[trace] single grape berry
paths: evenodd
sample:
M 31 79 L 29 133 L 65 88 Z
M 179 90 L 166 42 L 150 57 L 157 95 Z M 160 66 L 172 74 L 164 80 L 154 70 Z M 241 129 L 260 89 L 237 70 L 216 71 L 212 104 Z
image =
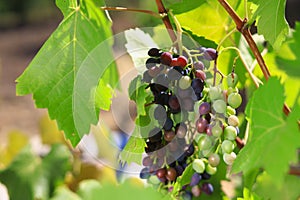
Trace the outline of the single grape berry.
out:
M 165 122 L 163 126 L 163 129 L 166 131 L 168 131 L 172 129 L 173 125 L 173 120 L 172 119 L 168 117 Z
M 188 64 L 188 61 L 186 57 L 184 56 L 179 56 L 177 59 L 177 66 L 179 66 L 183 68 Z
M 169 142 L 172 141 L 175 136 L 175 132 L 171 130 L 169 131 L 164 131 L 164 137 L 165 141 Z
M 220 137 L 222 135 L 223 131 L 222 127 L 220 125 L 216 124 L 212 126 L 212 130 L 210 131 L 212 131 L 212 135 L 215 137 Z
M 196 127 L 198 132 L 201 133 L 205 132 L 206 128 L 208 124 L 208 121 L 204 118 L 199 118 L 196 122 Z
M 218 154 L 214 153 L 210 155 L 208 159 L 209 164 L 213 167 L 217 167 L 219 165 L 220 161 L 220 156 Z
M 212 60 L 216 60 L 218 55 L 217 51 L 215 49 L 211 48 L 206 48 L 203 53 L 204 60 L 205 59 L 210 61 Z
M 202 178 L 202 176 L 198 173 L 196 172 L 192 175 L 191 180 L 189 185 L 193 187 L 193 186 L 198 185 L 200 181 Z
M 151 166 L 153 163 L 153 159 L 149 156 L 147 156 L 143 158 L 142 164 L 145 166 Z
M 184 90 L 190 87 L 191 85 L 191 78 L 188 76 L 183 76 L 183 78 L 182 76 L 180 80 L 179 78 L 179 87 Z
M 148 70 L 143 73 L 143 77 L 142 81 L 147 83 L 151 83 L 151 81 L 153 77 L 150 76 Z
M 230 140 L 224 140 L 221 145 L 222 151 L 225 153 L 229 154 L 233 151 L 234 147 L 233 141 L 232 143 Z
M 179 110 L 180 108 L 180 104 L 178 99 L 175 95 L 171 95 L 173 96 L 170 96 L 168 103 L 169 107 L 173 110 Z
M 214 189 L 212 185 L 213 184 L 207 183 L 206 182 L 202 184 L 201 191 L 205 192 L 207 195 L 211 195 L 213 193 Z
M 210 103 L 206 102 L 203 102 L 199 107 L 199 114 L 202 115 L 208 114 L 210 111 Z
M 162 169 L 158 169 L 156 172 L 156 176 L 159 178 L 164 178 L 166 176 L 167 172 L 168 171 L 164 168 L 160 168 Z
M 199 159 L 195 159 L 192 164 L 193 169 L 198 173 L 203 173 L 205 169 L 205 165 L 203 161 L 204 160 Z
M 150 50 L 149 48 L 148 55 L 151 57 L 159 57 L 161 54 L 159 49 L 155 48 L 151 48 Z
M 160 60 L 155 58 L 148 58 L 146 61 L 146 68 L 149 69 L 152 67 L 156 66 L 156 64 L 160 63 Z
M 171 166 L 168 170 L 167 168 L 166 179 L 170 181 L 174 181 L 177 177 L 177 173 L 175 169 L 172 167 Z
M 169 52 L 166 52 L 162 53 L 160 57 L 160 61 L 162 64 L 170 66 L 170 65 L 172 61 L 172 57 L 173 57 L 171 53 Z
M 236 159 L 236 155 L 235 152 L 231 152 L 230 154 L 226 153 L 223 154 L 223 158 L 224 162 L 228 165 L 232 165 L 235 159 Z
M 214 101 L 212 106 L 214 110 L 218 113 L 223 114 L 225 114 L 227 106 L 226 105 L 225 101 L 220 99 L 217 99 L 219 100 Z
M 217 172 L 217 168 L 212 166 L 209 164 L 208 165 L 207 163 L 206 168 L 205 170 L 208 174 L 213 175 Z
M 237 93 L 231 93 L 228 97 L 228 99 L 227 100 L 229 105 L 233 108 L 237 108 L 241 105 L 242 101 L 241 95 Z
M 202 92 L 204 87 L 204 83 L 201 79 L 197 78 L 193 79 L 191 83 L 191 87 L 192 87 L 195 93 L 200 93 Z
M 170 68 L 167 73 L 168 77 L 171 81 L 179 80 L 182 76 L 181 72 L 177 72 L 179 71 L 173 68 Z
M 227 126 L 224 130 L 224 138 L 228 140 L 234 141 L 236 139 L 237 135 L 237 131 L 235 127 L 231 126 Z
M 159 121 L 163 121 L 166 120 L 167 116 L 166 110 L 164 106 L 160 105 L 157 105 L 154 111 L 154 118 Z
M 151 175 L 148 168 L 143 168 L 140 173 L 140 178 L 143 179 L 148 179 Z
M 204 62 L 198 61 L 196 62 L 194 62 L 193 65 L 195 70 L 199 70 L 203 71 L 205 68 L 204 64 L 202 63 Z
M 204 71 L 200 70 L 196 70 L 195 73 L 195 77 L 201 79 L 203 81 L 205 81 L 206 77 L 206 73 Z
M 235 127 L 239 126 L 239 121 L 238 117 L 234 115 L 230 115 L 228 118 L 228 123 L 230 126 L 234 126 Z
M 198 142 L 198 146 L 201 151 L 209 150 L 212 146 L 212 139 L 211 141 L 210 136 L 205 135 L 204 137 L 200 138 L 200 140 Z
M 221 98 L 222 96 L 221 89 L 218 87 L 210 87 L 209 90 L 209 96 L 211 100 L 215 100 Z
M 201 190 L 199 186 L 197 185 L 196 185 L 192 187 L 191 191 L 194 197 L 199 197 L 201 194 Z
M 160 67 L 155 66 L 151 67 L 148 71 L 148 73 L 151 77 L 155 77 L 160 73 L 161 69 Z

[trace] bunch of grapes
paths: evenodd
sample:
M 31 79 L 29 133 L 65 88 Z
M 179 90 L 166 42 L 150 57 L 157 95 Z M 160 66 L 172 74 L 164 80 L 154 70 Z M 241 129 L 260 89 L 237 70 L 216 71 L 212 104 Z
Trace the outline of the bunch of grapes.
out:
M 237 80 L 237 76 L 233 71 L 227 78 L 229 88 L 224 92 L 220 85 L 216 86 L 206 83 L 206 72 L 211 60 L 215 61 L 218 55 L 215 49 L 209 48 L 202 48 L 198 49 L 197 56 L 183 55 L 161 50 L 156 48 L 151 48 L 148 52 L 149 57 L 146 62 L 146 70 L 143 75 L 143 81 L 146 82 L 154 97 L 154 101 L 155 107 L 153 113 L 157 126 L 150 130 L 145 139 L 146 143 L 145 151 L 147 154 L 143 159 L 143 168 L 140 173 L 140 178 L 151 180 L 156 180 L 169 191 L 173 191 L 173 186 L 179 176 L 183 174 L 187 166 L 192 165 L 194 172 L 191 176 L 190 183 L 182 187 L 179 193 L 186 198 L 199 197 L 203 192 L 208 195 L 212 194 L 214 189 L 212 184 L 208 182 L 211 176 L 216 173 L 217 167 L 221 161 L 220 155 L 226 164 L 231 165 L 237 155 L 233 151 L 236 145 L 235 140 L 239 131 L 238 129 L 239 121 L 235 114 L 235 110 L 241 103 L 241 98 L 236 87 Z

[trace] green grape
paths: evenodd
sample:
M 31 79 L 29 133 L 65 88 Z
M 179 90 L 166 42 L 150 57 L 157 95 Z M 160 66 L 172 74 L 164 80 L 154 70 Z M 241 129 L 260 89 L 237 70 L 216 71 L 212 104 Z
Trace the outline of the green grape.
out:
M 197 144 L 198 144 L 200 140 L 204 137 L 206 137 L 206 135 L 204 134 L 195 134 L 194 139 Z
M 210 155 L 208 159 L 209 165 L 212 165 L 210 166 L 215 167 L 219 165 L 220 161 L 220 156 L 218 154 L 214 153 Z
M 238 93 L 238 89 L 235 87 L 236 88 L 229 87 L 227 90 L 227 95 L 229 95 L 233 93 Z
M 222 114 L 226 112 L 226 104 L 224 100 L 219 99 L 213 102 L 213 109 L 218 113 Z
M 221 89 L 218 87 L 210 87 L 209 90 L 209 96 L 211 100 L 215 100 L 221 98 L 222 96 Z
M 236 113 L 235 109 L 230 106 L 227 106 L 226 110 L 226 114 L 230 116 L 231 115 L 235 115 Z
M 232 165 L 235 159 L 236 159 L 236 155 L 235 152 L 230 152 L 232 153 L 227 154 L 229 153 L 224 153 L 223 155 L 223 159 L 226 164 L 228 165 Z
M 220 137 L 222 135 L 223 131 L 222 127 L 221 127 L 217 124 L 215 124 L 212 128 L 212 135 L 215 137 Z
M 151 184 L 156 185 L 160 184 L 161 182 L 157 176 L 153 175 L 149 177 L 147 181 Z
M 227 83 L 229 87 L 235 87 L 238 81 L 238 77 L 237 74 L 233 73 L 230 73 L 227 77 Z
M 236 139 L 237 135 L 237 131 L 235 127 L 231 126 L 227 126 L 224 130 L 224 138 L 228 140 L 232 140 L 232 141 Z
M 203 136 L 205 137 L 200 138 L 200 140 L 198 142 L 199 149 L 203 151 L 203 150 L 207 150 L 210 149 L 211 145 L 212 147 L 212 142 L 209 136 L 205 135 Z
M 238 117 L 234 115 L 230 115 L 228 118 L 228 123 L 230 126 L 234 126 L 235 127 L 239 126 L 239 121 Z
M 212 166 L 209 164 L 206 165 L 206 170 L 205 170 L 208 174 L 213 175 L 217 172 L 217 168 Z
M 179 84 L 178 82 L 180 88 L 184 90 L 190 87 L 191 85 L 191 78 L 188 76 L 184 76 L 179 80 Z
M 204 160 L 199 159 L 195 159 L 192 164 L 193 169 L 198 173 L 203 173 L 205 169 L 205 165 L 203 161 Z
M 221 145 L 221 146 L 223 153 L 228 153 L 228 154 L 232 152 L 234 148 L 234 146 L 233 142 L 232 142 L 229 140 L 224 140 Z
M 228 99 L 228 103 L 231 107 L 236 108 L 237 108 L 241 105 L 242 101 L 241 95 L 237 93 L 233 93 L 229 95 L 227 101 Z

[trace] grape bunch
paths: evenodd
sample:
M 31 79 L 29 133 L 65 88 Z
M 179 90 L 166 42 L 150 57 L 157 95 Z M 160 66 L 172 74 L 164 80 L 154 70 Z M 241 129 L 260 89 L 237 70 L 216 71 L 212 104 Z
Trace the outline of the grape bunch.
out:
M 146 143 L 145 151 L 147 155 L 144 157 L 142 162 L 144 167 L 140 173 L 140 177 L 163 185 L 168 191 L 172 191 L 178 177 L 182 175 L 188 166 L 192 166 L 194 174 L 190 174 L 191 178 L 189 185 L 183 185 L 178 193 L 186 199 L 199 196 L 203 193 L 208 195 L 212 194 L 214 189 L 212 184 L 208 182 L 211 176 L 217 172 L 217 167 L 221 161 L 220 155 L 226 164 L 231 165 L 236 157 L 234 150 L 236 145 L 235 140 L 239 131 L 238 129 L 239 121 L 234 110 L 241 104 L 241 98 L 236 87 L 237 79 L 237 75 L 233 72 L 227 77 L 228 85 L 228 89 L 223 91 L 221 85 L 212 85 L 206 82 L 206 73 L 211 61 L 215 61 L 218 55 L 215 49 L 201 47 L 198 51 L 198 56 L 191 56 L 191 54 L 181 55 L 167 51 L 163 51 L 156 48 L 151 48 L 148 52 L 149 57 L 145 64 L 147 69 L 143 74 L 143 81 L 147 84 L 153 95 L 154 99 L 153 103 L 154 107 L 153 116 L 156 121 L 154 128 L 150 130 L 145 139 Z

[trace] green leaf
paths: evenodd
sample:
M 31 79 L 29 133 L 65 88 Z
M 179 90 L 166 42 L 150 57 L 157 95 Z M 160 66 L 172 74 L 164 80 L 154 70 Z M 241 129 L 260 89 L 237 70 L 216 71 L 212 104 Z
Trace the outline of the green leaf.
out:
M 59 144 L 52 147 L 50 152 L 42 159 L 37 155 L 34 154 L 29 146 L 25 147 L 17 157 L 13 161 L 9 167 L 2 171 L 0 171 L 0 181 L 6 185 L 11 200 L 28 199 L 48 199 L 53 192 L 56 185 L 63 182 L 66 172 L 71 169 L 70 159 L 71 155 L 69 151 L 66 146 Z
M 292 175 L 287 175 L 284 177 L 282 185 L 279 188 L 273 181 L 273 176 L 272 178 L 270 174 L 264 173 L 257 178 L 257 181 L 254 189 L 253 190 L 256 194 L 264 199 L 280 200 L 285 199 L 298 199 L 300 196 L 300 191 L 299 189 L 300 181 L 299 177 Z
M 99 95 L 96 94 L 98 85 L 110 84 L 113 88 L 116 84 L 117 73 L 113 55 L 111 49 L 112 41 L 108 39 L 112 34 L 110 28 L 111 24 L 106 18 L 104 14 L 99 8 L 95 6 L 92 0 L 81 0 L 79 6 L 76 0 L 65 1 L 63 0 L 57 0 L 57 5 L 64 14 L 64 18 L 62 22 L 45 43 L 23 74 L 17 80 L 17 95 L 24 95 L 32 93 L 37 107 L 42 108 L 47 108 L 51 119 L 56 119 L 60 129 L 64 130 L 66 138 L 70 140 L 73 146 L 76 146 L 84 134 L 89 132 L 90 124 L 97 124 L 100 109 L 107 109 L 109 103 L 107 99 L 111 97 L 107 89 L 101 93 L 103 104 L 99 103 Z M 111 74 L 111 79 L 104 78 Z M 101 77 L 104 82 L 99 84 Z
M 172 195 L 177 196 L 184 185 L 189 184 L 193 174 L 195 172 L 193 168 L 192 163 L 190 163 L 185 169 L 182 175 L 180 176 L 176 179 L 176 184 L 175 182 L 174 187 L 172 191 Z
M 130 99 L 136 102 L 137 110 L 137 114 L 140 115 L 146 115 L 145 106 L 145 105 L 147 102 L 147 101 L 151 95 L 151 93 L 147 92 L 146 87 L 147 89 L 148 84 L 142 82 L 142 77 L 143 76 L 139 75 L 133 79 L 130 83 L 129 85 L 128 92 Z
M 163 198 L 162 194 L 158 192 L 154 189 L 151 187 L 143 187 L 136 185 L 127 183 L 127 184 L 114 185 L 104 184 L 101 186 L 100 184 L 93 180 L 88 180 L 81 182 L 79 191 L 78 192 L 82 198 L 82 199 L 87 200 L 109 199 L 120 200 L 144 199 L 146 200 L 161 199 Z
M 131 135 L 126 145 L 119 155 L 119 160 L 120 160 L 122 164 L 128 163 L 129 164 L 133 162 L 139 164 L 141 164 L 142 158 L 142 154 L 144 153 L 146 145 L 144 138 L 142 138 L 137 130 L 139 129 L 136 127 L 132 136 Z
M 228 30 L 234 27 L 230 20 L 226 11 L 222 8 L 221 4 L 216 1 L 208 1 L 197 8 L 188 12 L 176 15 L 177 18 L 181 25 L 184 30 L 191 31 L 195 35 L 199 37 L 204 37 L 208 40 L 215 41 L 216 43 L 220 42 Z
M 254 3 L 258 6 L 255 12 L 251 21 L 257 20 L 257 25 L 258 33 L 263 35 L 267 41 L 269 41 L 274 48 L 277 49 L 281 46 L 282 43 L 285 39 L 289 31 L 289 26 L 285 18 L 285 8 L 286 0 L 249 0 Z
M 266 171 L 266 172 L 272 176 L 274 182 L 279 185 L 284 178 L 284 174 L 288 171 L 290 163 L 296 155 L 296 149 L 300 147 L 300 136 L 297 123 L 299 111 L 299 106 L 292 111 L 286 120 L 283 115 L 282 109 L 284 102 L 284 89 L 278 79 L 271 77 L 265 85 L 261 86 L 258 90 L 254 92 L 248 112 L 249 115 L 250 127 L 252 134 L 251 139 L 239 153 L 232 167 L 232 172 L 234 173 L 242 171 L 246 174 L 252 170 L 263 167 Z M 274 159 L 274 154 L 277 157 Z
M 199 43 L 201 46 L 205 47 L 209 48 L 208 47 L 216 49 L 218 45 L 213 41 L 206 39 L 205 37 L 196 35 L 192 32 L 188 30 L 186 30 L 183 28 L 185 34 L 189 35 L 192 39 Z
M 154 41 L 149 34 L 144 32 L 143 30 L 136 28 L 137 29 L 132 29 L 125 31 L 125 37 L 127 41 L 125 45 L 127 51 L 131 57 L 133 62 L 136 69 L 141 73 L 145 70 L 145 62 L 148 57 L 149 57 L 147 51 L 151 48 L 158 48 L 157 44 Z M 152 29 L 148 28 L 150 29 L 145 29 L 145 31 L 152 31 Z
M 203 0 L 196 0 L 198 1 L 192 0 L 181 0 L 181 2 L 175 3 L 169 6 L 170 10 L 171 9 L 174 14 L 178 14 L 187 12 L 194 9 L 198 7 L 207 1 Z
M 293 40 L 289 43 L 288 43 L 290 48 L 294 55 L 294 59 L 290 59 L 279 57 L 280 55 L 276 57 L 276 61 L 278 65 L 278 68 L 282 69 L 284 71 L 290 76 L 296 77 L 300 77 L 300 23 L 296 23 L 296 26 L 295 31 L 293 34 Z

